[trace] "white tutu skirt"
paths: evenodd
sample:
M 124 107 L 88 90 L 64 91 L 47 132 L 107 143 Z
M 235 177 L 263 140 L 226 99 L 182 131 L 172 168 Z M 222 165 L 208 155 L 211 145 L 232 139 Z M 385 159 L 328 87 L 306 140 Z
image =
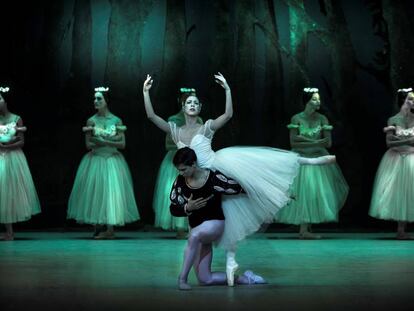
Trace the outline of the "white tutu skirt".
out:
M 387 220 L 414 222 L 414 189 L 413 185 L 414 181 L 414 148 L 407 148 L 411 152 L 404 152 L 404 146 L 401 148 L 391 148 L 385 153 L 379 166 L 374 184 L 372 197 L 369 215 L 376 218 Z
M 107 155 L 100 155 L 93 151 L 86 154 L 83 158 L 78 169 L 72 191 L 69 200 L 67 218 L 74 219 L 79 223 L 96 224 L 116 225 L 120 226 L 140 219 L 134 195 L 132 180 L 128 166 L 122 154 L 117 151 Z
M 25 155 L 21 149 L 17 149 L 0 152 L 0 223 L 14 223 L 28 220 L 33 215 L 40 213 L 40 204 L 35 187 L 27 162 Z
M 290 192 L 291 186 L 299 170 L 299 155 L 293 152 L 267 147 L 229 147 L 217 151 L 211 169 L 217 170 L 234 179 L 242 186 L 247 194 L 233 195 L 223 195 L 222 204 L 225 220 L 225 230 L 217 245 L 226 249 L 233 249 L 238 241 L 242 240 L 248 235 L 257 231 L 263 223 L 272 223 L 276 213 L 290 201 Z

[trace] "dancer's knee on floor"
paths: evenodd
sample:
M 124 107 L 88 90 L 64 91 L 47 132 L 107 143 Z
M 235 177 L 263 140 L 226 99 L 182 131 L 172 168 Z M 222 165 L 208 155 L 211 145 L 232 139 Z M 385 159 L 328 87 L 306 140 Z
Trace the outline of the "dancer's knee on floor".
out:
M 208 286 L 213 285 L 213 279 L 211 277 L 203 276 L 198 276 L 198 281 L 200 286 Z

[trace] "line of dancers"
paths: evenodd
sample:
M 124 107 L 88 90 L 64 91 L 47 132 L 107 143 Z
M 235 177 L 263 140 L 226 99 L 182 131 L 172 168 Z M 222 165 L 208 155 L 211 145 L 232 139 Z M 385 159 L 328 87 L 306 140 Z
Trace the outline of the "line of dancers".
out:
M 292 151 L 288 151 L 269 147 L 230 147 L 214 152 L 211 145 L 215 132 L 225 125 L 233 115 L 233 106 L 230 88 L 224 76 L 219 73 L 214 76 L 215 80 L 224 90 L 226 99 L 224 113 L 216 118 L 204 121 L 199 117 L 202 106 L 194 89 L 181 89 L 180 102 L 183 110 L 166 121 L 155 113 L 150 98 L 150 90 L 154 81 L 148 75 L 143 85 L 144 106 L 148 119 L 167 134 L 166 147 L 168 151 L 159 172 L 154 198 L 156 226 L 184 231 L 188 225 L 183 219 L 189 218 L 190 233 L 183 270 L 179 278 L 179 289 L 190 289 L 187 283 L 188 269 L 197 259 L 201 265 L 199 279 L 201 283 L 216 284 L 204 271 L 210 271 L 211 257 L 210 252 L 212 241 L 226 250 L 226 266 L 225 281 L 230 285 L 260 283 L 265 280 L 249 270 L 245 275 L 234 277 L 238 267 L 235 257 L 237 243 L 258 230 L 263 223 L 278 222 L 300 225 L 299 237 L 303 239 L 321 238 L 310 231 L 310 224 L 337 221 L 339 211 L 344 204 L 348 193 L 348 186 L 333 156 L 326 151 L 332 144 L 331 132 L 332 127 L 326 117 L 318 112 L 321 105 L 318 88 L 303 88 L 304 110 L 293 116 L 288 126 Z M 84 156 L 78 169 L 68 205 L 68 218 L 95 226 L 94 238 L 99 239 L 114 239 L 114 227 L 140 219 L 134 195 L 131 176 L 126 162 L 119 150 L 125 148 L 125 126 L 120 118 L 109 111 L 109 88 L 100 87 L 94 90 L 94 105 L 97 112 L 88 120 L 83 128 L 88 153 Z M 414 220 L 411 185 L 414 175 L 413 159 L 414 137 L 414 91 L 410 88 L 397 90 L 397 101 L 400 111 L 388 120 L 388 125 L 385 129 L 388 150 L 384 156 L 377 173 L 369 214 L 375 218 L 398 221 L 397 239 L 411 239 L 406 232 L 406 223 Z M 21 118 L 8 110 L 7 98 L 11 90 L 7 87 L 0 87 L 0 222 L 6 225 L 4 240 L 14 240 L 12 223 L 28 220 L 31 216 L 40 212 L 40 206 L 33 181 L 23 151 L 25 127 Z M 171 163 L 176 150 L 193 150 L 196 160 L 191 163 L 184 163 L 207 181 L 212 175 L 216 180 L 230 180 L 241 188 L 235 193 L 213 183 L 211 196 L 220 198 L 222 217 L 207 220 L 221 223 L 216 226 L 206 226 L 208 230 L 200 231 L 201 224 L 192 223 L 192 215 L 213 202 L 211 197 L 199 197 L 195 204 L 193 196 L 198 188 L 191 186 L 194 181 L 196 186 L 201 181 L 179 169 L 181 162 Z M 182 176 L 190 191 L 186 194 L 178 194 L 177 184 Z M 199 255 L 205 253 L 207 257 L 205 263 Z M 218 283 L 224 282 L 221 274 Z M 200 232 L 206 233 L 207 241 Z

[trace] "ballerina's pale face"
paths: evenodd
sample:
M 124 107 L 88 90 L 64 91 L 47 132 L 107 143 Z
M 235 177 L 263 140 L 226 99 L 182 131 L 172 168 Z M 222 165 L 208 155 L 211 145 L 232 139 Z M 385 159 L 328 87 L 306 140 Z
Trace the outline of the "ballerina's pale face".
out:
M 94 96 L 94 105 L 95 109 L 99 110 L 100 109 L 105 108 L 107 105 L 106 101 L 102 93 L 100 92 L 96 92 Z
M 406 105 L 411 111 L 412 112 L 413 112 L 414 106 L 414 92 L 409 92 L 407 95 L 404 105 Z
M 312 97 L 311 98 L 307 104 L 308 109 L 312 110 L 310 111 L 313 112 L 314 112 L 320 109 L 320 97 L 319 93 L 313 93 Z
M 200 114 L 201 110 L 201 104 L 196 96 L 190 95 L 185 101 L 183 105 L 183 109 L 184 113 L 190 116 L 197 116 Z

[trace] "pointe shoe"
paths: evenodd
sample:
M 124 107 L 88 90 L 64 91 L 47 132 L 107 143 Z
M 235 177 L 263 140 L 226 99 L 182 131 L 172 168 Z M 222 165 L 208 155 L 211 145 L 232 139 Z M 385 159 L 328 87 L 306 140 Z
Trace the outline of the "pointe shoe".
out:
M 335 163 L 336 161 L 336 156 L 332 155 L 325 155 L 327 156 L 322 156 L 314 158 L 304 158 L 301 160 L 303 164 L 312 165 L 319 165 Z
M 247 278 L 248 282 L 249 285 L 256 284 L 265 284 L 267 283 L 265 279 L 262 277 L 253 273 L 254 272 L 250 270 L 246 270 L 243 274 L 243 276 L 245 276 Z
M 178 279 L 178 289 L 180 290 L 187 291 L 192 289 L 190 285 L 185 281 L 181 279 Z
M 227 282 L 228 286 L 234 286 L 234 275 L 235 273 L 239 267 L 236 261 L 232 260 L 233 261 L 228 262 L 226 266 L 226 270 Z

